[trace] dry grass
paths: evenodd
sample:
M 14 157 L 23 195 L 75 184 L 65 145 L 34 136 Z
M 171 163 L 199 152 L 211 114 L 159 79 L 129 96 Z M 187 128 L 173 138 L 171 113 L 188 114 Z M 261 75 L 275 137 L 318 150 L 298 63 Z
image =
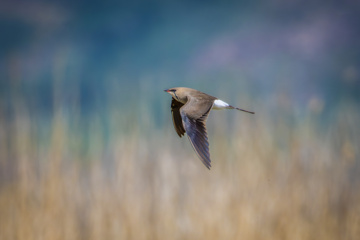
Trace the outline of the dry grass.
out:
M 291 125 L 281 121 L 282 117 L 272 120 L 268 117 L 256 115 L 254 120 L 245 115 L 235 115 L 242 124 L 234 124 L 231 135 L 226 137 L 224 128 L 213 128 L 223 115 L 213 113 L 209 120 L 211 151 L 214 163 L 211 171 L 207 170 L 196 157 L 186 139 L 179 140 L 170 125 L 163 129 L 144 133 L 139 128 L 129 124 L 131 129 L 126 131 L 117 125 L 125 118 L 112 111 L 108 124 L 111 131 L 107 135 L 96 117 L 89 121 L 86 140 L 80 123 L 69 123 L 69 119 L 60 111 L 53 118 L 47 132 L 21 104 L 17 109 L 13 120 L 1 119 L 0 140 L 0 240 L 31 239 L 137 239 L 289 239 L 359 239 L 360 235 L 359 126 L 359 112 L 355 109 L 342 109 L 328 126 L 321 131 L 315 115 L 311 113 Z

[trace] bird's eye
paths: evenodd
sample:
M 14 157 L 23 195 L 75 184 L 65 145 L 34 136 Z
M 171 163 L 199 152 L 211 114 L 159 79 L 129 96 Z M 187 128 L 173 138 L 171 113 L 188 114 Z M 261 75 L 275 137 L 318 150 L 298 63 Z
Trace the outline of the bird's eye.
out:
M 177 90 L 174 89 L 170 90 L 170 91 L 175 93 L 176 91 Z

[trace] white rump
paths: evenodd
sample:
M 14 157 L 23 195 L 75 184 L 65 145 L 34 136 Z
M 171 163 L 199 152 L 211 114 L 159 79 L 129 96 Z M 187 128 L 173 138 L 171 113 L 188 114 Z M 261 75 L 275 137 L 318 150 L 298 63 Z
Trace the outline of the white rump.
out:
M 230 105 L 227 103 L 221 100 L 218 99 L 214 101 L 213 109 L 217 110 L 229 108 Z

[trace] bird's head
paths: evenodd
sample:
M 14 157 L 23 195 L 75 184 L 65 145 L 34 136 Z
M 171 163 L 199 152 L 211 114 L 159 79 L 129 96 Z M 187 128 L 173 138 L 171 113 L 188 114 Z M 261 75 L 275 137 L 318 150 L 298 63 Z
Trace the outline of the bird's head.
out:
M 187 102 L 186 89 L 181 87 L 176 87 L 178 88 L 171 88 L 164 90 L 164 91 L 169 93 L 174 99 L 184 104 Z

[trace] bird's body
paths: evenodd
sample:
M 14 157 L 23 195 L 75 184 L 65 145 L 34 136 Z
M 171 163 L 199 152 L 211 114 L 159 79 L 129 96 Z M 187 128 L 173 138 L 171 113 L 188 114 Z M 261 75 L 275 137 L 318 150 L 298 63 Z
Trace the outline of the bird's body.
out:
M 195 151 L 205 166 L 210 170 L 211 163 L 207 133 L 206 128 L 206 120 L 211 109 L 235 109 L 253 114 L 255 113 L 234 107 L 227 103 L 217 98 L 194 89 L 182 87 L 166 89 L 165 91 L 172 95 L 171 112 L 172 110 L 173 121 L 174 127 L 180 138 L 186 133 Z

